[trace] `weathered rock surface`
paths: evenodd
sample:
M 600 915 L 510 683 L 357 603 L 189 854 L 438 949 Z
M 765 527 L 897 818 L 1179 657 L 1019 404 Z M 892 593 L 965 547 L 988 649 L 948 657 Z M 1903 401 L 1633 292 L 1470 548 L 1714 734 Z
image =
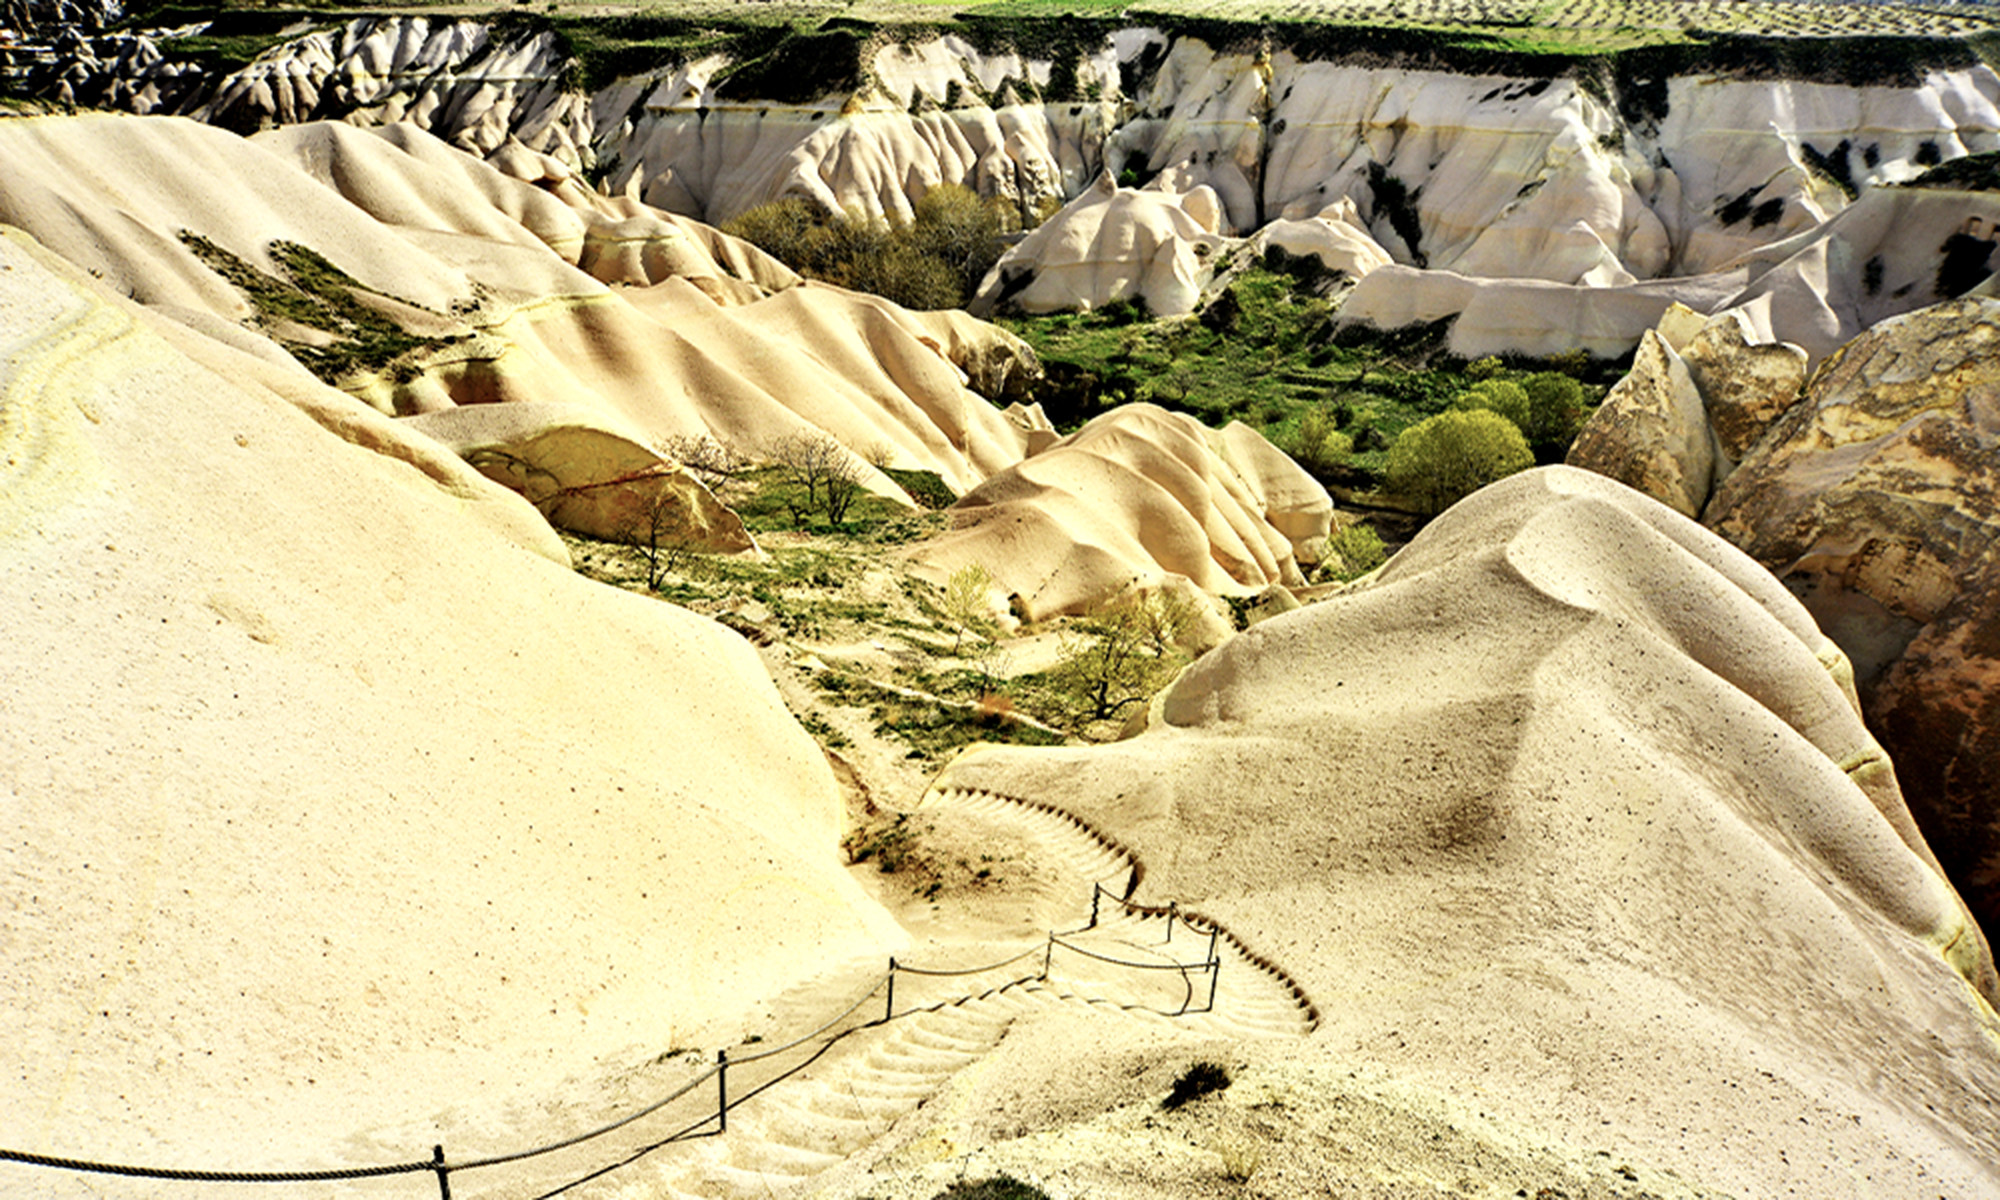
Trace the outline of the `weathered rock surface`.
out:
M 1718 450 L 1703 403 L 1686 363 L 1656 332 L 1648 331 L 1642 338 L 1631 371 L 1612 388 L 1570 448 L 1566 463 L 1616 479 L 1691 518 L 1699 516 L 1710 495 L 1718 465 Z
M 936 786 L 984 789 L 1060 806 L 1131 846 L 1150 866 L 1137 895 L 1200 906 L 1292 973 L 1320 1005 L 1321 1026 L 1302 1042 L 1232 1048 L 1278 1081 L 1322 1063 L 1352 1072 L 1358 1059 L 1438 1098 L 1442 1126 L 1533 1130 L 1535 1143 L 1603 1147 L 1709 1194 L 1842 1196 L 1992 1193 L 2000 1184 L 2000 1134 L 1991 1118 L 2000 1062 L 1993 969 L 1976 927 L 1932 860 L 1844 683 L 1844 662 L 1797 601 L 1746 556 L 1668 509 L 1593 474 L 1548 467 L 1486 488 L 1434 522 L 1367 584 L 1250 628 L 1196 663 L 1154 703 L 1145 731 L 1119 744 L 1073 749 L 981 748 L 955 760 Z M 1063 1130 L 1073 1117 L 1022 1097 L 1001 1131 L 940 1116 L 910 1136 L 951 1136 L 958 1151 L 1010 1162 L 1037 1143 L 1004 1130 Z M 1345 1109 L 1303 1119 L 1287 1104 L 1285 1136 L 1341 1138 Z M 1164 1194 L 1129 1181 L 1116 1187 L 1084 1160 L 1070 1177 L 1121 1194 Z
M 441 1140 L 460 1153 L 512 1150 L 607 1119 L 661 1080 L 660 1048 L 741 1037 L 747 1008 L 822 969 L 828 954 L 894 953 L 902 935 L 837 864 L 842 800 L 824 756 L 790 716 L 747 643 L 687 611 L 580 579 L 542 518 L 433 442 L 291 366 L 254 357 L 134 307 L 11 230 L 0 244 L 0 671 L 0 800 L 11 834 L 0 850 L 6 933 L 0 1004 L 0 1145 L 60 1155 L 235 1169 L 407 1161 Z M 0 1189 L 15 1195 L 100 1195 L 102 1181 L 0 1163 Z
M 1235 237 L 1351 202 L 1369 238 L 1407 269 L 1366 282 L 1353 299 L 1354 318 L 1387 326 L 1460 314 L 1451 345 L 1459 354 L 1552 353 L 1580 344 L 1607 357 L 1625 354 L 1674 300 L 1711 313 L 1734 300 L 1770 310 L 1758 333 L 1822 355 L 1875 320 L 1931 302 L 1942 240 L 1974 216 L 1989 230 L 2000 212 L 1993 202 L 1884 193 L 1930 164 L 2000 147 L 2000 76 L 1982 64 L 1912 68 L 1906 86 L 1698 74 L 1630 82 L 1613 98 L 1570 79 L 1481 76 L 1325 59 L 1307 46 L 1222 47 L 1140 26 L 1119 29 L 1063 58 L 971 43 L 955 33 L 912 41 L 832 34 L 816 77 L 779 80 L 780 97 L 745 96 L 728 79 L 740 64 L 721 54 L 668 63 L 583 96 L 561 83 L 569 62 L 552 34 L 417 17 L 370 17 L 304 36 L 223 79 L 210 79 L 139 35 L 80 40 L 56 87 L 68 98 L 150 112 L 189 112 L 243 131 L 334 115 L 362 124 L 409 122 L 477 155 L 505 154 L 514 143 L 602 173 L 612 191 L 713 222 L 783 195 L 807 196 L 828 209 L 903 218 L 928 187 L 950 181 L 1015 204 L 1025 218 L 1085 194 L 1098 176 L 1131 173 L 1172 194 L 1213 193 L 1216 233 Z
M 1229 240 L 1217 233 L 1217 197 L 1205 187 L 1184 195 L 1119 187 L 1106 175 L 1002 256 L 982 283 L 970 310 L 984 316 L 999 310 L 1033 313 L 1098 309 L 1117 301 L 1139 301 L 1153 316 L 1183 315 L 1195 309 Z
M 2000 621 L 1994 600 L 2000 548 L 2000 301 L 1967 298 L 1887 321 L 1835 353 L 1795 405 L 1715 494 L 1705 522 L 1780 575 L 1853 661 L 1869 717 L 1898 764 L 1913 809 L 1954 879 L 1983 921 L 2000 923 Z
M 1116 408 L 965 494 L 951 510 L 953 530 L 910 549 L 910 555 L 943 575 L 977 563 L 992 575 L 997 598 L 1018 597 L 1015 607 L 1026 620 L 1091 611 L 1135 586 L 1156 587 L 1177 576 L 1212 594 L 1251 596 L 1273 583 L 1304 584 L 1294 550 L 1326 535 L 1332 505 L 1323 488 L 1254 432 L 1237 424 L 1218 434 L 1189 417 L 1143 403 Z
M 1677 348 L 1700 398 L 1722 462 L 1716 476 L 1725 477 L 1772 424 L 1796 401 L 1807 376 L 1808 353 L 1792 343 L 1759 340 L 1742 309 L 1728 309 L 1705 323 L 1684 346 Z
M 727 508 L 687 469 L 591 410 L 543 402 L 457 406 L 409 418 L 406 424 L 450 448 L 487 477 L 522 495 L 556 527 L 600 539 L 723 554 L 753 550 L 756 544 L 738 516 Z

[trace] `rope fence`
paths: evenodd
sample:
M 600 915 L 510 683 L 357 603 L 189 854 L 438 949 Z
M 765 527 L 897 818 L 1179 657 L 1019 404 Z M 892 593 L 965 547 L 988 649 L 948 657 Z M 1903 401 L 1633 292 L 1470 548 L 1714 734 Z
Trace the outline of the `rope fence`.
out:
M 619 1169 L 673 1143 L 726 1134 L 729 1111 L 812 1065 L 848 1036 L 920 1012 L 931 1012 L 1037 980 L 1048 981 L 1057 947 L 1097 961 L 1135 970 L 1179 972 L 1186 992 L 1178 1009 L 1161 1014 L 1170 1017 L 1213 1010 L 1220 964 L 1216 953 L 1221 925 L 1201 919 L 1201 928 L 1175 905 L 1157 909 L 1141 905 L 1093 883 L 1091 920 L 1078 930 L 1048 933 L 1043 941 L 999 962 L 960 968 L 918 967 L 890 958 L 887 970 L 837 1015 L 810 1032 L 784 1044 L 734 1056 L 718 1049 L 714 1064 L 669 1093 L 625 1115 L 592 1129 L 527 1149 L 457 1161 L 448 1160 L 442 1145 L 433 1146 L 431 1158 L 390 1164 L 320 1170 L 227 1171 L 139 1166 L 0 1149 L 0 1161 L 67 1171 L 157 1180 L 241 1184 L 321 1183 L 427 1173 L 434 1175 L 441 1200 L 451 1200 L 451 1176 L 538 1158 L 598 1140 L 653 1115 L 714 1080 L 715 1103 L 696 1120 L 535 1198 L 549 1200 Z M 1175 922 L 1210 939 L 1201 962 L 1140 962 L 1099 953 L 1068 940 L 1099 925 L 1099 901 L 1104 895 L 1138 917 L 1167 916 L 1165 941 L 1171 942 Z M 1030 959 L 1038 953 L 1044 958 L 1039 971 L 1007 980 L 981 992 L 897 1009 L 897 976 L 950 979 L 992 973 Z M 729 1074 L 794 1050 L 818 1039 L 824 1040 L 808 1057 L 731 1096 Z M 835 1031 L 880 992 L 886 995 L 881 1015 Z M 1209 975 L 1207 1007 L 1192 1010 L 1194 972 Z

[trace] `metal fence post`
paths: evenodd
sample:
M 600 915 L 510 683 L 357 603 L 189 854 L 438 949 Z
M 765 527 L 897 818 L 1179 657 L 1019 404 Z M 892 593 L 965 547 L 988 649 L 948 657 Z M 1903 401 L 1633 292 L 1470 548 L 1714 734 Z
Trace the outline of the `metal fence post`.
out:
M 1177 915 L 1177 901 L 1170 901 L 1169 905 L 1166 929 L 1165 941 L 1171 943 L 1174 924 Z
M 1212 925 L 1207 958 L 1212 962 L 1216 960 L 1217 941 L 1219 933 L 1219 926 Z
M 1056 941 L 1052 933 L 1048 938 L 1045 950 L 1045 957 L 1044 968 L 1040 978 L 1045 982 L 1048 980 L 1052 959 L 1053 947 Z
M 894 1002 L 895 982 L 897 967 L 897 959 L 892 956 L 889 960 L 889 967 L 887 979 L 887 1000 L 885 1011 L 884 1022 L 892 1020 L 894 1015 Z
M 717 1053 L 718 1101 L 718 1133 L 726 1133 L 728 1101 L 727 1097 L 726 1074 L 728 1061 L 726 1049 L 719 1049 Z
M 1099 905 L 1102 892 L 1101 884 L 1094 883 L 1093 887 L 1091 916 L 1088 927 L 1093 929 L 1098 925 L 1099 917 Z
M 1211 985 L 1207 1011 L 1213 1012 L 1219 977 L 1219 960 L 1211 955 L 1209 966 L 1211 977 Z
M 436 1174 L 440 1190 L 441 1200 L 450 1200 L 449 1173 L 445 1161 L 445 1154 L 441 1144 L 436 1144 L 434 1148 L 432 1168 Z

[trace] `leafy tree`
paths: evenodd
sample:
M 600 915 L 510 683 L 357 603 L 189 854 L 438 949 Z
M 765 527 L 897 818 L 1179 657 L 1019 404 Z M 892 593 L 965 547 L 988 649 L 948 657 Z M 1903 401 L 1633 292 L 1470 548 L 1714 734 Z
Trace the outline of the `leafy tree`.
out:
M 1528 421 L 1521 427 L 1532 445 L 1541 451 L 1560 451 L 1566 448 L 1581 427 L 1585 412 L 1584 389 L 1574 377 L 1558 372 L 1543 372 L 1528 376 L 1522 385 L 1529 401 Z
M 1530 420 L 1531 403 L 1529 395 L 1522 385 L 1509 380 L 1485 379 L 1454 399 L 1452 407 L 1459 410 L 1483 409 L 1501 415 L 1524 432 Z
M 1497 413 L 1477 408 L 1449 411 L 1427 419 L 1405 430 L 1390 448 L 1385 474 L 1389 490 L 1414 500 L 1428 513 L 1436 514 L 1481 487 L 1533 465 L 1533 456 L 1519 427 Z
M 982 564 L 973 563 L 959 569 L 948 578 L 943 601 L 944 616 L 955 627 L 954 656 L 960 653 L 966 635 L 990 641 L 997 629 L 987 610 L 987 594 L 993 583 L 993 576 Z
M 1336 418 L 1324 409 L 1315 408 L 1308 411 L 1300 418 L 1293 435 L 1291 449 L 1297 461 L 1311 471 L 1324 471 L 1341 463 L 1352 453 L 1354 446 L 1351 436 L 1339 430 Z
M 1084 636 L 1069 643 L 1055 670 L 1056 681 L 1069 694 L 1081 702 L 1086 720 L 1101 720 L 1116 716 L 1127 705 L 1144 702 L 1172 675 L 1183 659 L 1176 645 L 1195 614 L 1185 599 L 1177 595 L 1130 596 L 1112 603 L 1078 626 Z

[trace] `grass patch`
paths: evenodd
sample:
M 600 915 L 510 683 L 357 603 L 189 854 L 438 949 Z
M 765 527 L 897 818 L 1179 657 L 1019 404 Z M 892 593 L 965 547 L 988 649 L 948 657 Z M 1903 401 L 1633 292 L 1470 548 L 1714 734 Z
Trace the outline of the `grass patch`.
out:
M 415 378 L 419 368 L 410 359 L 423 350 L 457 342 L 458 337 L 430 338 L 409 334 L 394 322 L 357 301 L 357 291 L 379 296 L 310 248 L 281 240 L 271 243 L 270 253 L 287 278 L 267 274 L 192 230 L 181 230 L 179 238 L 199 260 L 237 288 L 251 304 L 256 322 L 268 330 L 280 330 L 287 323 L 329 334 L 334 340 L 325 346 L 286 341 L 288 351 L 323 381 L 334 384 L 361 374 L 386 372 L 403 383 Z

